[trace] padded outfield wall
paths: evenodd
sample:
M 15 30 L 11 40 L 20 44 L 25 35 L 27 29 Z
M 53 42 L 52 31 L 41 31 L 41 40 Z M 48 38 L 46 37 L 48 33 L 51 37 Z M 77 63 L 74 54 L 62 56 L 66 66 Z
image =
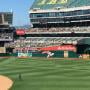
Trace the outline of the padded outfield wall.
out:
M 74 53 L 76 52 L 70 51 L 52 51 L 50 52 L 55 54 L 54 55 L 50 57 L 55 58 L 78 58 L 79 56 L 79 54 Z M 32 57 L 47 57 L 48 54 L 44 54 L 41 52 L 33 52 L 32 55 Z

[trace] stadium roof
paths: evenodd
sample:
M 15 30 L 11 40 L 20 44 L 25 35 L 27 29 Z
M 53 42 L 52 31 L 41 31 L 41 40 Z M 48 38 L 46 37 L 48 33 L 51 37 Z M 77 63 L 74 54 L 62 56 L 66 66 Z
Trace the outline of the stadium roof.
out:
M 12 24 L 13 20 L 12 21 L 13 17 L 13 13 L 11 12 L 0 12 L 0 25 L 3 24 Z
M 33 9 L 40 9 L 44 10 L 49 9 L 62 8 L 68 8 L 77 7 L 86 6 L 90 6 L 90 0 L 35 0 L 35 1 L 30 9 L 32 10 Z

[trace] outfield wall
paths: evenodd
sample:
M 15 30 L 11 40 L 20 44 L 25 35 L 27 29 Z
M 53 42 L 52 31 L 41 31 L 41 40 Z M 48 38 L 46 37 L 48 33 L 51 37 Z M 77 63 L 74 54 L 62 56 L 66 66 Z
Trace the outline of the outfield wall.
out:
M 72 51 L 54 51 L 50 52 L 55 54 L 52 56 L 50 57 L 57 58 L 78 58 L 79 56 L 79 55 Z M 47 57 L 48 54 L 46 53 L 43 54 L 42 52 L 33 52 L 32 55 L 32 57 Z
M 24 53 L 11 53 L 13 54 L 9 53 L 5 53 L 7 54 L 2 53 L 2 55 L 0 52 L 0 56 L 3 57 L 11 57 L 9 56 L 14 57 L 47 57 L 49 55 L 46 53 L 40 52 L 36 51 L 38 52 L 34 52 Z M 56 58 L 78 58 L 79 56 L 79 55 L 72 51 L 52 51 L 50 52 L 54 54 L 53 55 L 49 57 Z

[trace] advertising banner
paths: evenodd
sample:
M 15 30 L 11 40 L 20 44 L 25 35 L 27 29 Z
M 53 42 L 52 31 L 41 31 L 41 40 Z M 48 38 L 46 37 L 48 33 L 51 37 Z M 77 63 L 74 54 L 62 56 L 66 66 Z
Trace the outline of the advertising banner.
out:
M 52 46 L 40 48 L 41 51 L 76 51 L 76 47 L 72 45 L 62 45 L 60 46 Z
M 17 29 L 16 32 L 17 35 L 25 35 L 25 30 L 21 29 Z
M 58 4 L 56 5 L 61 4 L 65 4 L 69 1 L 67 0 L 37 0 L 39 1 L 35 4 L 40 6 L 41 5 L 55 5 Z
M 32 53 L 18 53 L 18 57 L 21 58 L 25 58 L 32 57 Z
M 22 51 L 22 50 L 26 51 L 30 51 L 28 50 L 32 51 L 39 50 L 37 48 L 27 47 L 23 48 L 15 48 L 15 50 Z

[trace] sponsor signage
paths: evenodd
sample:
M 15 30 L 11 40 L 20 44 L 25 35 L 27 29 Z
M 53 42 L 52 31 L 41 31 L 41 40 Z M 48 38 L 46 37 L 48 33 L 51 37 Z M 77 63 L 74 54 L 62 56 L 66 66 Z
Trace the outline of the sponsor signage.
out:
M 17 35 L 25 35 L 25 30 L 23 29 L 17 29 L 16 32 Z
M 59 50 L 62 51 L 60 50 L 65 51 L 76 51 L 76 47 L 72 45 L 64 45 L 60 46 L 52 46 L 40 48 L 41 51 L 54 51 Z
M 30 50 L 33 51 L 38 49 L 36 48 L 26 47 L 24 48 L 15 48 L 15 50 L 25 50 L 26 51 Z
M 69 1 L 67 0 L 39 0 L 37 4 L 37 5 L 41 6 L 39 5 L 50 5 L 61 4 L 65 4 Z
M 21 58 L 23 58 L 32 57 L 32 53 L 18 53 L 18 57 Z

